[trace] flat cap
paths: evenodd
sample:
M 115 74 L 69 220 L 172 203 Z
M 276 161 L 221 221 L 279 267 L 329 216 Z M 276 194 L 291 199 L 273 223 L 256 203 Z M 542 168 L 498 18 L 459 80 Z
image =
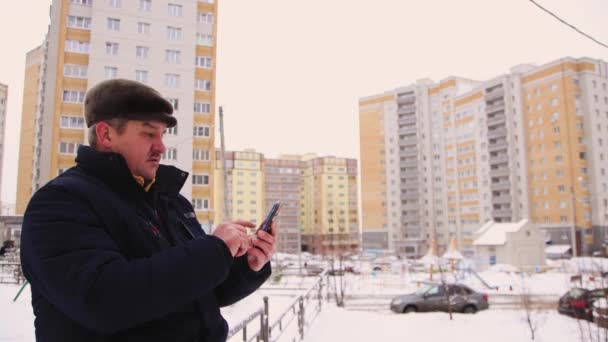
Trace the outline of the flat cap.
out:
M 100 82 L 90 89 L 86 94 L 84 106 L 84 114 L 87 128 L 101 121 L 118 118 L 122 118 L 131 120 L 160 121 L 165 123 L 169 127 L 174 127 L 177 123 L 176 118 L 172 115 L 173 111 L 172 105 L 155 90 L 147 85 L 135 81 L 124 79 L 113 79 Z

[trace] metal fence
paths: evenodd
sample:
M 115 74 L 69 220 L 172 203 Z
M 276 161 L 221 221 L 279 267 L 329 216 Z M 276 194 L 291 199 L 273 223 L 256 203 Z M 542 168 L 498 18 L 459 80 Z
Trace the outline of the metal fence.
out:
M 329 291 L 329 280 L 327 271 L 323 271 L 318 277 L 318 279 L 315 283 L 305 290 L 303 294 L 296 297 L 292 303 L 271 323 L 269 323 L 269 299 L 265 295 L 263 307 L 257 310 L 232 328 L 229 332 L 228 339 L 235 337 L 240 332 L 242 335 L 242 341 L 247 342 L 255 341 L 272 342 L 281 340 L 288 341 L 302 341 L 306 333 L 321 311 L 324 297 L 328 302 L 330 298 Z M 258 318 L 260 325 L 260 329 L 250 334 L 246 326 Z

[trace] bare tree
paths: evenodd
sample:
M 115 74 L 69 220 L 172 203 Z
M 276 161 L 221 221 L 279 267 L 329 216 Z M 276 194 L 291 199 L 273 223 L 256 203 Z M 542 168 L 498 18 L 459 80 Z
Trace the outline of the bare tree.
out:
M 544 318 L 539 311 L 534 311 L 534 304 L 532 298 L 531 292 L 524 278 L 523 272 L 520 279 L 520 293 L 519 293 L 521 305 L 524 311 L 524 318 L 527 325 L 530 331 L 532 340 L 535 340 L 538 330 L 541 324 L 544 323 Z

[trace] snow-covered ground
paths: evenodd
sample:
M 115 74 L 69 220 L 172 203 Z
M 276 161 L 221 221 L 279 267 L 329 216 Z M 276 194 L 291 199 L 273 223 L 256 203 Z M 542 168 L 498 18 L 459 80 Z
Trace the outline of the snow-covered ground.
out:
M 323 301 L 323 309 L 305 336 L 305 342 L 313 342 L 346 340 L 350 342 L 375 340 L 380 341 L 412 340 L 417 342 L 445 340 L 475 342 L 531 341 L 530 332 L 524 320 L 525 312 L 515 308 L 503 309 L 496 306 L 474 315 L 456 314 L 454 320 L 450 321 L 445 313 L 394 314 L 387 309 L 391 296 L 412 292 L 422 283 L 431 280 L 428 272 L 402 272 L 398 266 L 384 271 L 372 271 L 371 265 L 365 265 L 362 274 L 357 275 L 347 274 L 343 280 L 347 297 L 346 310 Z M 470 273 L 445 273 L 444 280 L 463 282 L 478 291 L 489 294 L 491 304 L 493 298 L 511 294 L 515 297 L 523 291 L 534 295 L 545 296 L 556 303 L 558 298 L 570 288 L 580 283 L 570 283 L 572 268 L 570 264 L 536 274 L 524 274 L 508 267 L 498 267 L 494 270 L 479 273 L 479 277 L 496 289 L 488 289 L 479 278 Z M 231 327 L 263 306 L 263 296 L 269 296 L 271 323 L 308 287 L 319 278 L 285 275 L 279 280 L 272 278 L 256 293 L 233 306 L 221 309 Z M 15 304 L 12 300 L 19 289 L 17 285 L 0 285 L 0 341 L 24 342 L 34 341 L 33 316 L 30 303 L 31 295 L 28 287 Z M 540 322 L 535 341 L 591 341 L 590 336 L 597 337 L 597 326 L 592 323 L 582 322 L 557 314 L 556 309 L 533 312 L 533 317 Z M 368 299 L 380 310 L 368 310 L 349 306 L 348 297 Z M 340 277 L 330 277 L 330 288 L 340 289 Z M 251 323 L 250 333 L 259 329 L 259 318 Z M 583 283 L 586 287 L 594 284 L 589 281 L 589 275 L 583 275 Z M 440 274 L 433 274 L 433 281 L 441 280 Z M 232 340 L 240 340 L 239 334 Z M 585 337 L 581 337 L 581 328 Z

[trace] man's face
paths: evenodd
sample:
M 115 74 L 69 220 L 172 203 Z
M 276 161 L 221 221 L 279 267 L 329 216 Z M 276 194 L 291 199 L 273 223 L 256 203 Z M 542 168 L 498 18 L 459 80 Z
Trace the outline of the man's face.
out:
M 151 180 L 155 178 L 162 154 L 165 152 L 165 147 L 162 141 L 166 128 L 166 124 L 158 121 L 147 121 L 129 120 L 121 134 L 119 134 L 112 128 L 114 132 L 111 144 L 111 150 L 122 155 L 125 159 L 132 174 L 136 176 L 140 176 L 147 180 Z

